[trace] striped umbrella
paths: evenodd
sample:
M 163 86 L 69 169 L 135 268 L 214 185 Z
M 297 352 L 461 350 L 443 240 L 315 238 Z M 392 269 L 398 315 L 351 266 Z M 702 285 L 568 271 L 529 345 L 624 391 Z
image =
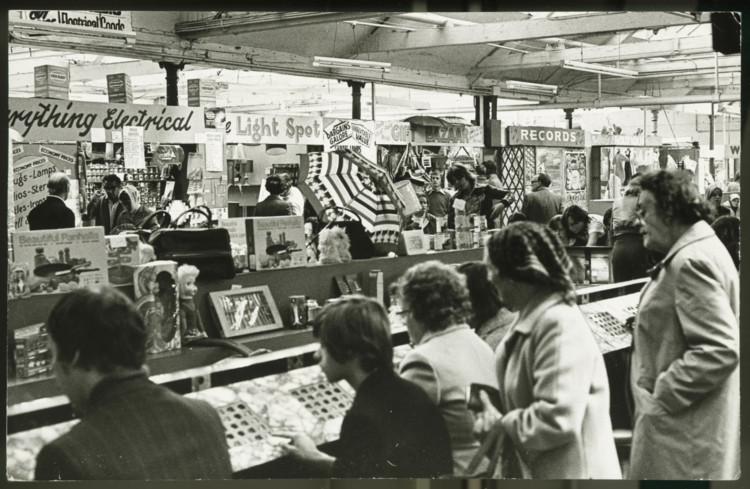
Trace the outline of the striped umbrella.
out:
M 337 152 L 323 153 L 312 153 L 308 155 L 309 165 L 305 179 L 300 182 L 300 188 L 310 201 L 317 213 L 330 206 L 344 207 L 344 215 L 354 219 L 358 216 L 375 243 L 396 244 L 401 227 L 400 218 L 401 201 L 386 170 L 350 150 L 342 150 Z

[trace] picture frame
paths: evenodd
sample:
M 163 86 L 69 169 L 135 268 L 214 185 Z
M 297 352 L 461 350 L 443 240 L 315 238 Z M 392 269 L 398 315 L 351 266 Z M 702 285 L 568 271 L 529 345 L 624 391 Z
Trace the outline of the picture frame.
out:
M 429 250 L 429 242 L 424 233 L 420 230 L 410 230 L 406 231 L 402 231 L 399 238 L 398 248 L 399 250 L 399 255 L 405 256 L 424 254 Z
M 220 326 L 219 332 L 223 337 L 228 338 L 269 331 L 283 328 L 283 322 L 268 286 L 264 285 L 223 291 L 209 292 L 210 301 L 215 320 Z

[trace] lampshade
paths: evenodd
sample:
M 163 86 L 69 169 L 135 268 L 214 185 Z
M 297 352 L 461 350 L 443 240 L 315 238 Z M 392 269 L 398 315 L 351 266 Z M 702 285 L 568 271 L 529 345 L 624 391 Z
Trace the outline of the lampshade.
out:
M 287 146 L 284 144 L 266 144 L 266 154 L 269 155 L 276 156 L 285 154 L 287 151 Z

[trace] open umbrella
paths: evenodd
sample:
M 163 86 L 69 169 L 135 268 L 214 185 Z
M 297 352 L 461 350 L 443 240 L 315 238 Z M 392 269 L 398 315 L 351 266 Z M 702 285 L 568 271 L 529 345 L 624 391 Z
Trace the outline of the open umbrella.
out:
M 308 198 L 317 213 L 330 206 L 344 207 L 346 214 L 358 216 L 377 248 L 378 243 L 397 244 L 400 228 L 400 217 L 403 202 L 386 170 L 350 150 L 339 150 L 331 153 L 310 153 L 308 170 L 305 179 L 300 181 L 300 188 Z

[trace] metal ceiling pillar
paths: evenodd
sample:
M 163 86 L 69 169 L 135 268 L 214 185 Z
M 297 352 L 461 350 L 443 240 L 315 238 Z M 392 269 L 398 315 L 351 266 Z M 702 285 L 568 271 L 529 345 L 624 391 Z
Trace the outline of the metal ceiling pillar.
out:
M 358 82 L 351 80 L 347 80 L 347 85 L 352 88 L 352 119 L 361 119 L 361 90 L 365 84 L 364 82 Z
M 166 70 L 166 104 L 169 106 L 175 106 L 179 105 L 178 96 L 178 82 L 179 78 L 178 71 L 183 69 L 185 65 L 185 62 L 177 63 L 161 61 L 159 63 L 159 67 Z
M 658 122 L 659 110 L 661 109 L 653 109 L 651 110 L 652 116 L 652 124 L 653 122 L 652 131 L 652 135 L 657 135 L 658 131 Z
M 565 117 L 568 122 L 568 129 L 573 129 L 573 113 L 575 109 L 570 108 L 566 108 L 564 109 L 565 115 Z

